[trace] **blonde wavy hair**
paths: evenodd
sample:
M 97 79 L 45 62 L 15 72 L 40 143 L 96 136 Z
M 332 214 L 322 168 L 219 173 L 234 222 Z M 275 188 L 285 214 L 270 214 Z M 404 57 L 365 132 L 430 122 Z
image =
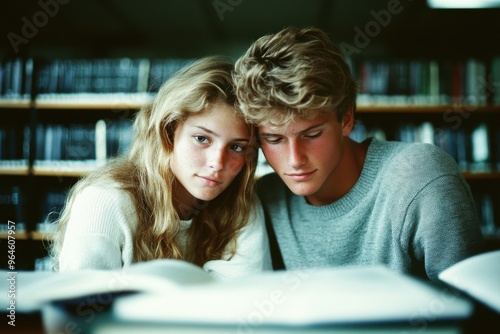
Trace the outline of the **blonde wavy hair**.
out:
M 255 145 L 251 145 L 247 150 L 246 164 L 228 188 L 205 206 L 194 218 L 188 233 L 187 249 L 184 254 L 177 239 L 180 229 L 180 218 L 174 207 L 173 185 L 176 179 L 169 165 L 174 144 L 174 132 L 177 126 L 190 116 L 203 112 L 216 103 L 222 102 L 232 107 L 235 113 L 243 117 L 237 106 L 231 75 L 234 68 L 231 62 L 219 56 L 211 56 L 199 60 L 181 70 L 174 76 L 163 84 L 153 101 L 142 108 L 136 115 L 133 127 L 135 136 L 129 151 L 125 155 L 112 159 L 103 167 L 87 175 L 76 183 L 68 195 L 65 207 L 57 222 L 58 230 L 51 246 L 50 252 L 56 263 L 61 249 L 74 198 L 82 189 L 90 185 L 100 184 L 104 185 L 117 184 L 132 196 L 139 224 L 134 237 L 134 260 L 138 262 L 162 258 L 182 259 L 201 266 L 207 261 L 220 258 L 229 250 L 234 256 L 237 232 L 248 223 L 253 202 L 254 178 L 257 157 Z M 255 128 L 249 125 L 252 144 L 255 140 Z
M 281 119 L 272 122 L 283 125 L 296 116 L 306 119 L 315 116 L 318 112 L 331 111 L 336 112 L 339 120 L 350 108 L 355 112 L 356 104 L 357 84 L 353 79 L 348 65 L 343 58 L 340 51 L 331 41 L 325 32 L 315 27 L 305 28 L 288 27 L 277 33 L 264 36 L 255 41 L 246 52 L 236 62 L 233 78 L 236 86 L 236 94 L 240 103 L 240 107 L 249 121 L 254 122 L 258 125 L 270 122 L 271 118 L 275 117 L 277 110 L 281 115 Z

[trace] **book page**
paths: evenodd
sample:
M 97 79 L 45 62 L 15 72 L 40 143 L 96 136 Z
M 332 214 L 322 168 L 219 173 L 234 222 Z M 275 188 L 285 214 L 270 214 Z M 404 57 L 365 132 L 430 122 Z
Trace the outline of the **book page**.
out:
M 493 309 L 500 314 L 500 250 L 480 254 L 466 259 L 450 267 L 439 274 L 439 279 L 453 287 L 462 291 Z
M 15 291 L 15 297 L 16 307 L 19 311 L 28 312 L 39 309 L 42 304 L 47 302 L 75 298 L 90 295 L 100 294 L 103 298 L 115 292 L 134 291 L 144 291 L 161 292 L 166 294 L 182 285 L 205 284 L 217 281 L 201 268 L 184 261 L 168 259 L 163 259 L 134 264 L 121 270 L 86 270 L 70 272 L 55 272 L 21 271 L 15 273 L 4 271 L 0 275 L 1 282 L 0 289 L 6 293 L 0 294 L 0 306 L 8 305 L 11 300 L 8 293 L 11 285 Z
M 236 324 L 257 322 L 268 325 L 306 325 L 393 321 L 409 322 L 418 326 L 437 319 L 464 319 L 472 313 L 472 306 L 470 302 L 458 295 L 454 295 L 445 287 L 438 287 L 410 277 L 398 274 L 384 267 L 345 267 L 300 271 L 287 271 L 263 273 L 219 284 L 184 287 L 166 295 L 159 293 L 147 293 L 121 297 L 116 300 L 112 308 L 114 317 L 119 320 L 211 324 Z
M 137 263 L 123 269 L 124 274 L 155 276 L 163 279 L 167 278 L 169 282 L 183 285 L 216 282 L 215 278 L 206 272 L 200 267 L 185 261 L 170 259 L 162 259 L 158 260 L 155 260 Z

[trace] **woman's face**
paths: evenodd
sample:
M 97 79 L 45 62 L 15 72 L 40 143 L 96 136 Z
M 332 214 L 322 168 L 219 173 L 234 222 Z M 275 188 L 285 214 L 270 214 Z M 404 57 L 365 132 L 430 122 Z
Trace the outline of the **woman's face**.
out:
M 250 131 L 248 125 L 236 115 L 231 107 L 223 103 L 217 103 L 208 110 L 190 117 L 178 125 L 174 133 L 174 146 L 171 164 L 172 170 L 178 182 L 178 187 L 174 191 L 176 201 L 191 208 L 197 204 L 196 200 L 209 201 L 213 199 L 227 188 L 244 166 L 250 143 Z

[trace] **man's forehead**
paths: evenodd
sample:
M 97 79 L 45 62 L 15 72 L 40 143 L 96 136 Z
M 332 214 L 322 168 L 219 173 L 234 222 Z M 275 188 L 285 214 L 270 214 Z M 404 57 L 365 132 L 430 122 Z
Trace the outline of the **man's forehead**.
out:
M 298 116 L 291 118 L 286 122 L 284 124 L 282 118 L 277 118 L 278 122 L 273 122 L 273 119 L 265 123 L 258 126 L 259 134 L 268 134 L 291 133 L 297 133 L 308 129 L 312 127 L 316 127 L 321 125 L 327 122 L 330 117 L 335 116 L 331 113 L 320 113 L 313 117 L 305 119 Z

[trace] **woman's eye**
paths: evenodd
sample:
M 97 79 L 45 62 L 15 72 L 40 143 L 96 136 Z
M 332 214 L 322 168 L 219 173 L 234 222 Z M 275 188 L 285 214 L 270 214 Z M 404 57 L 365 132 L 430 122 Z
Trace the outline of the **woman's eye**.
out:
M 245 150 L 245 147 L 238 145 L 235 144 L 231 146 L 231 149 L 236 152 L 241 152 Z
M 206 137 L 202 136 L 198 136 L 200 135 L 194 137 L 197 142 L 202 143 L 207 143 L 208 141 L 208 139 Z

